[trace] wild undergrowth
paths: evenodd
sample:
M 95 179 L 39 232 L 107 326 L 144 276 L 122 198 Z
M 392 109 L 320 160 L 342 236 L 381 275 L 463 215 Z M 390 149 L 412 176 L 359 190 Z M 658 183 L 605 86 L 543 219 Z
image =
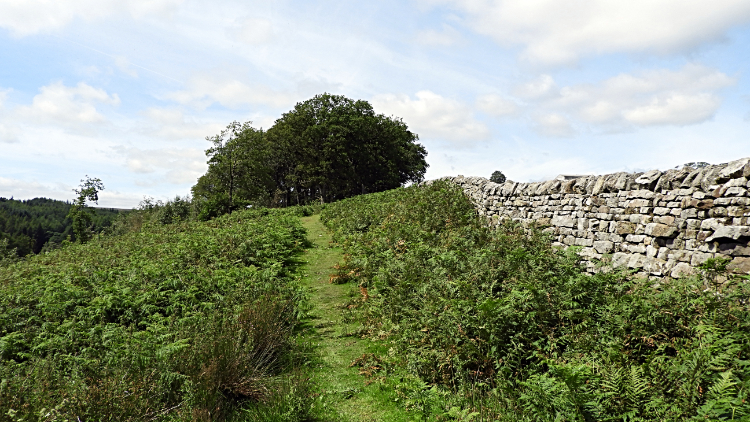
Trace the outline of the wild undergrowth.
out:
M 510 221 L 495 229 L 485 226 L 459 188 L 439 181 L 429 186 L 415 187 L 356 197 L 326 206 L 321 215 L 348 256 L 339 272 L 357 284 L 362 297 L 349 305 L 367 335 L 390 343 L 390 353 L 380 358 L 406 367 L 417 379 L 392 381 L 405 406 L 437 420 L 577 421 L 698 420 L 737 420 L 750 417 L 750 313 L 748 307 L 750 287 L 744 279 L 733 279 L 723 284 L 712 284 L 699 277 L 674 280 L 658 285 L 617 272 L 588 275 L 581 268 L 574 250 L 562 251 L 551 246 L 550 240 L 539 228 L 523 229 Z
M 297 369 L 304 351 L 292 331 L 307 309 L 304 290 L 300 285 L 295 257 L 305 245 L 305 231 L 296 215 L 299 209 L 242 211 L 206 222 L 149 219 L 147 213 L 120 235 L 100 236 L 85 244 L 74 244 L 0 267 L 0 420 L 13 421 L 204 420 L 303 420 L 309 416 L 307 383 Z

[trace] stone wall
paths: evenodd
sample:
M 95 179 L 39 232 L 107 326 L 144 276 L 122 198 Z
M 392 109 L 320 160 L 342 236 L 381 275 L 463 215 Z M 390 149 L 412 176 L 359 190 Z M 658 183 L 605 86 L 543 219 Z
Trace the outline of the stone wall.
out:
M 477 207 L 479 214 L 488 217 L 493 225 L 504 219 L 516 220 L 527 226 L 533 222 L 548 227 L 544 230 L 552 234 L 557 246 L 582 246 L 580 253 L 590 271 L 595 271 L 597 262 L 603 259 L 615 266 L 633 268 L 642 276 L 673 277 L 690 274 L 695 266 L 712 257 L 725 257 L 731 259 L 730 269 L 737 273 L 750 274 L 750 181 L 750 157 L 728 163 L 697 169 L 689 167 L 662 172 L 655 170 L 644 173 L 621 173 L 533 183 L 508 182 L 497 184 L 480 177 L 452 177 L 446 178 L 461 186 Z

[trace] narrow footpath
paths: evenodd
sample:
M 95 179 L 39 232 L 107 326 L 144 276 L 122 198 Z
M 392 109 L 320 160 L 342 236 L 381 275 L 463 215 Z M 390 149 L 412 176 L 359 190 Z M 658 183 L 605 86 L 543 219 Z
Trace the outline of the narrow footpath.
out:
M 311 317 L 302 335 L 309 341 L 316 344 L 319 355 L 312 373 L 313 380 L 320 395 L 320 401 L 328 406 L 328 413 L 338 420 L 346 422 L 371 421 L 410 421 L 414 416 L 404 412 L 394 400 L 395 394 L 392 388 L 388 389 L 379 383 L 366 384 L 366 378 L 359 374 L 359 368 L 351 366 L 352 362 L 366 353 L 384 353 L 379 343 L 366 339 L 362 339 L 355 334 L 356 322 L 346 321 L 347 304 L 361 293 L 351 284 L 330 284 L 330 275 L 336 271 L 332 266 L 343 261 L 343 255 L 340 247 L 333 245 L 331 235 L 320 220 L 319 215 L 300 218 L 308 233 L 308 237 L 314 246 L 307 250 L 302 259 L 306 261 L 304 283 L 310 290 L 312 306 Z

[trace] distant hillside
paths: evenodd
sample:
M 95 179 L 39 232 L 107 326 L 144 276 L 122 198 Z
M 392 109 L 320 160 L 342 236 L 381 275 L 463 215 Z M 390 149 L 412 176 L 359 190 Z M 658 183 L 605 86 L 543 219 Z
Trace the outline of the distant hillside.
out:
M 8 239 L 8 249 L 17 248 L 18 255 L 23 256 L 33 253 L 39 253 L 48 242 L 51 246 L 58 244 L 69 236 L 74 240 L 70 219 L 66 217 L 72 205 L 68 202 L 44 198 L 36 198 L 29 200 L 17 200 L 0 197 L 0 239 Z M 95 208 L 93 218 L 94 230 L 98 232 L 109 225 L 124 210 L 99 208 Z

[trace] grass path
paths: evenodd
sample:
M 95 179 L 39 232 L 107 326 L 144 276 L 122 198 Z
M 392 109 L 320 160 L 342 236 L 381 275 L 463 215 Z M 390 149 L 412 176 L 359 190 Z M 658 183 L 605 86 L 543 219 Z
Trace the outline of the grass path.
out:
M 335 270 L 331 267 L 342 261 L 342 250 L 331 243 L 331 236 L 317 215 L 302 218 L 302 222 L 308 232 L 308 237 L 314 246 L 307 250 L 302 259 L 306 261 L 304 283 L 310 290 L 313 307 L 310 319 L 303 332 L 303 336 L 309 341 L 317 344 L 320 356 L 311 374 L 321 396 L 320 401 L 324 403 L 333 419 L 350 422 L 365 421 L 411 421 L 410 415 L 402 410 L 394 400 L 395 392 L 377 383 L 365 385 L 365 377 L 359 374 L 357 367 L 350 367 L 351 362 L 365 353 L 383 352 L 381 345 L 368 339 L 361 339 L 353 333 L 357 324 L 345 321 L 344 311 L 347 302 L 360 293 L 350 284 L 330 284 L 329 277 Z

